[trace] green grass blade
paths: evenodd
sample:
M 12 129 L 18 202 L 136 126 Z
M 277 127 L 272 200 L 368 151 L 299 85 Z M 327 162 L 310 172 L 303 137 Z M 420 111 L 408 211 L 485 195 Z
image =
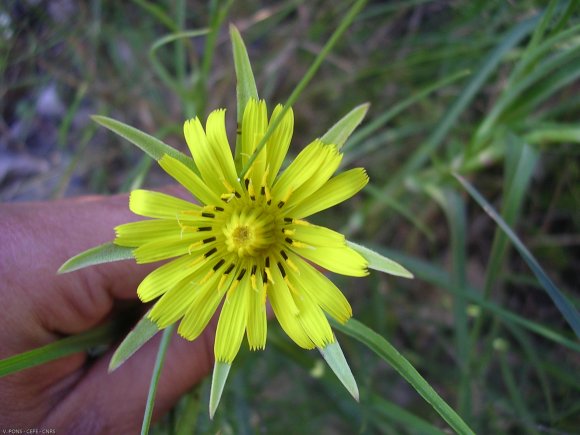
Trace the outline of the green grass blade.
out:
M 364 118 L 370 106 L 370 103 L 365 103 L 358 106 L 353 109 L 336 123 L 322 136 L 321 141 L 327 144 L 332 144 L 336 145 L 338 149 L 342 148 L 348 139 Z
M 408 360 L 403 357 L 386 339 L 379 335 L 369 328 L 354 319 L 350 319 L 346 324 L 342 325 L 331 319 L 334 328 L 354 338 L 366 346 L 394 368 L 433 408 L 458 434 L 475 434 L 461 418 L 438 394 L 431 386 L 417 371 Z
M 195 88 L 201 102 L 198 106 L 199 116 L 205 117 L 207 106 L 208 85 L 214 58 L 218 38 L 222 24 L 227 15 L 229 10 L 233 3 L 233 0 L 228 0 L 224 2 L 218 1 L 210 2 L 209 32 L 205 40 L 201 69 L 201 73 L 198 77 L 197 85 Z
M 106 263 L 120 261 L 134 258 L 132 253 L 133 249 L 132 248 L 117 246 L 112 241 L 104 244 L 91 248 L 69 259 L 59 268 L 58 273 L 67 273 L 91 266 Z
M 451 278 L 451 284 L 456 291 L 453 304 L 453 311 L 455 335 L 456 358 L 461 372 L 460 376 L 458 404 L 459 410 L 469 421 L 471 417 L 471 402 L 470 345 L 468 330 L 467 305 L 466 293 L 467 289 L 466 265 L 467 253 L 467 229 L 465 203 L 462 198 L 456 191 L 449 189 L 441 190 L 431 184 L 426 189 L 431 195 L 443 208 L 448 224 L 449 231 L 451 235 L 452 269 Z
M 502 217 L 508 225 L 515 225 L 538 159 L 538 154 L 530 147 L 519 138 L 515 136 L 511 136 L 507 139 L 508 144 L 506 156 L 505 167 L 504 198 L 502 206 Z M 507 236 L 498 228 L 495 234 L 489 261 L 486 271 L 486 275 L 484 287 L 484 295 L 489 295 L 492 288 L 495 284 L 500 272 L 500 268 L 507 251 Z
M 200 414 L 201 402 L 200 391 L 200 386 L 197 386 L 196 388 L 188 393 L 185 399 L 185 403 L 184 408 L 177 422 L 175 430 L 175 435 L 191 435 L 195 428 Z
M 193 38 L 205 35 L 209 32 L 209 28 L 197 29 L 199 30 L 181 31 L 176 30 L 174 33 L 166 35 L 156 40 L 149 49 L 148 55 L 151 64 L 159 77 L 169 89 L 182 97 L 181 102 L 186 103 L 189 94 L 186 89 L 185 72 L 186 67 L 185 60 L 185 42 L 191 44 L 190 38 Z M 172 42 L 176 42 L 175 49 L 175 78 L 167 69 L 159 59 L 156 52 L 162 47 Z M 182 18 L 178 18 L 179 25 L 175 25 L 178 29 L 182 24 Z M 182 3 L 176 4 L 176 8 L 180 8 Z M 175 14 L 179 17 L 179 11 Z
M 92 119 L 99 124 L 119 135 L 135 145 L 157 161 L 166 154 L 180 161 L 197 173 L 197 169 L 193 159 L 180 152 L 154 137 L 119 121 L 103 116 L 93 115 Z
M 402 216 L 406 219 L 431 242 L 435 242 L 435 233 L 422 221 L 420 219 L 413 210 L 412 210 L 405 204 L 391 196 L 384 195 L 382 191 L 370 182 L 365 188 L 365 192 L 374 198 L 378 202 L 380 202 L 386 205 L 394 211 Z
M 500 42 L 488 55 L 482 63 L 476 70 L 477 74 L 473 76 L 454 103 L 437 124 L 438 126 L 423 145 L 411 156 L 397 173 L 390 177 L 384 192 L 389 193 L 397 187 L 402 185 L 402 180 L 422 166 L 442 143 L 448 133 L 485 83 L 498 66 L 506 53 L 508 52 L 530 33 L 535 27 L 538 17 L 534 17 L 518 24 L 503 37 Z
M 317 348 L 329 366 L 344 386 L 358 403 L 359 399 L 359 392 L 356 381 L 340 347 L 338 341 L 333 342 L 322 348 Z
M 555 412 L 549 380 L 540 355 L 541 350 L 536 348 L 527 333 L 518 326 L 506 322 L 505 327 L 510 333 L 519 343 L 525 355 L 526 359 L 534 369 L 537 375 L 542 392 L 544 396 L 550 421 L 554 421 Z
M 314 76 L 325 59 L 343 34 L 350 26 L 365 4 L 367 0 L 356 0 L 329 39 L 319 53 L 294 90 L 286 102 L 283 109 L 269 125 L 264 135 L 256 147 L 254 152 L 240 172 L 239 177 L 240 179 L 244 177 L 276 128 L 283 118 L 286 112 L 295 103 L 302 92 Z
M 509 347 L 503 339 L 496 339 L 494 342 L 494 346 L 498 352 L 499 356 L 500 368 L 504 382 L 511 400 L 514 409 L 524 423 L 525 421 L 526 433 L 535 434 L 539 434 L 534 428 L 535 424 L 531 413 L 526 404 L 526 401 L 522 394 L 521 388 L 518 386 L 511 368 L 508 361 L 507 354 Z
M 473 302 L 483 309 L 495 315 L 503 322 L 509 322 L 520 326 L 546 339 L 576 352 L 580 352 L 580 343 L 579 343 L 568 338 L 561 333 L 542 324 L 534 321 L 529 320 L 485 299 L 481 294 L 481 290 L 470 287 L 466 295 L 470 302 Z M 431 264 L 417 258 L 405 255 L 392 251 L 383 249 L 380 251 L 394 258 L 405 266 L 413 270 L 418 278 L 427 282 L 453 295 L 457 294 L 456 290 L 451 287 L 449 274 L 440 267 Z
M 173 32 L 177 32 L 178 28 L 171 18 L 166 14 L 162 6 L 151 1 L 145 0 L 132 0 L 133 2 L 140 6 L 151 15 L 159 22 L 166 26 L 169 30 Z
M 567 124 L 557 123 L 559 124 L 541 125 L 534 128 L 524 137 L 525 141 L 531 144 L 543 144 L 549 142 L 563 143 L 564 142 L 580 143 L 580 126 L 575 124 Z
M 162 338 L 160 342 L 159 347 L 150 383 L 143 421 L 141 431 L 141 435 L 147 435 L 149 432 L 150 425 L 153 412 L 156 392 L 159 379 L 166 355 L 168 347 L 170 343 L 174 328 L 173 324 L 164 330 Z
M 385 400 L 378 396 L 374 395 L 371 400 L 371 405 L 373 412 L 383 416 L 388 420 L 397 422 L 411 433 L 430 435 L 446 435 L 445 432 L 423 419 L 413 414 L 404 408 L 392 402 Z
M 548 276 L 531 253 L 512 230 L 493 208 L 479 193 L 470 183 L 458 174 L 454 174 L 455 177 L 463 186 L 472 197 L 507 235 L 528 265 L 542 286 L 551 298 L 570 326 L 578 338 L 580 338 L 580 315 L 576 309 L 560 291 Z
M 347 241 L 347 245 L 363 256 L 368 262 L 368 267 L 375 270 L 381 271 L 388 274 L 406 278 L 413 278 L 413 274 L 404 267 L 396 262 L 368 248 L 350 241 Z
M 352 135 L 351 141 L 344 149 L 351 149 L 381 128 L 388 122 L 409 107 L 425 98 L 434 92 L 470 74 L 469 70 L 463 70 L 442 79 L 424 88 L 402 101 L 396 104 L 390 109 L 373 120 L 367 125 Z
M 84 333 L 62 339 L 41 347 L 0 360 L 0 377 L 1 377 L 33 367 L 67 356 L 77 353 L 86 351 L 91 348 L 111 342 L 114 336 L 114 325 L 109 323 Z
M 128 334 L 118 347 L 111 359 L 108 370 L 111 372 L 120 366 L 155 335 L 159 330 L 156 324 L 148 318 L 146 314 Z

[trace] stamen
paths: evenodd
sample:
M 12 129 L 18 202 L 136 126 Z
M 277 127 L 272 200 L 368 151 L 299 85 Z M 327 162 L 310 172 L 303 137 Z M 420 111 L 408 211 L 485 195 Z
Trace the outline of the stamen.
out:
M 248 183 L 247 182 L 246 187 L 248 190 L 249 195 L 251 200 L 254 201 L 255 201 L 256 197 L 255 196 L 255 192 L 252 181 L 251 179 L 247 179 Z
M 225 178 L 220 180 L 222 181 L 222 183 L 225 187 L 227 191 L 232 192 L 235 190 L 229 183 Z
M 267 277 L 267 280 L 273 283 L 275 283 L 274 282 L 270 269 L 270 261 L 269 257 L 266 257 L 265 264 L 265 273 Z
M 286 273 L 284 268 L 280 262 L 277 262 L 278 267 L 281 273 L 283 278 L 287 277 L 286 276 Z
M 202 262 L 205 261 L 205 256 L 202 255 L 202 256 L 197 257 L 194 261 L 187 266 L 191 268 Z
M 214 264 L 213 270 L 215 271 L 219 270 L 221 266 L 226 262 L 224 261 L 226 260 L 222 259 L 215 265 Z
M 292 242 L 292 246 L 298 248 L 302 248 L 315 249 L 313 246 L 306 244 L 302 242 L 296 241 L 295 240 Z
M 269 173 L 270 169 L 268 164 L 267 166 L 262 177 L 261 184 L 262 188 L 263 187 L 267 185 L 267 180 Z
M 188 246 L 188 254 L 191 255 L 191 251 L 195 248 L 201 246 L 203 243 L 199 241 L 194 243 L 193 243 Z
M 251 280 L 252 288 L 257 291 L 256 274 L 257 266 L 255 265 L 252 266 L 251 275 Z
M 232 263 L 231 263 L 223 274 L 218 285 L 218 291 L 222 291 L 221 290 L 223 287 L 223 285 L 228 277 L 228 276 L 234 268 L 236 266 Z
M 286 224 L 292 224 L 305 226 L 309 226 L 312 225 L 308 222 L 304 220 L 286 217 L 285 216 L 284 221 Z
M 287 276 L 284 279 L 285 282 L 292 293 L 301 298 L 300 294 L 298 291 L 290 281 Z
M 293 191 L 292 187 L 290 187 L 283 198 L 282 199 L 278 204 L 278 208 L 282 208 L 287 202 Z
M 230 296 L 230 295 L 238 286 L 240 281 L 238 280 L 234 280 L 229 289 L 226 297 L 226 301 L 227 303 Z
M 223 285 L 227 278 L 228 277 L 227 274 L 223 274 L 218 284 L 218 291 L 222 291 L 221 290 L 223 287 Z
M 216 237 L 214 236 L 203 240 L 202 242 L 205 244 L 210 243 L 216 240 Z
M 236 196 L 232 193 L 228 194 L 222 194 L 220 197 L 221 200 L 227 203 L 228 203 Z
M 288 259 L 287 258 L 286 262 L 290 267 L 290 268 L 294 271 L 299 275 L 300 275 L 300 271 L 299 270 L 292 260 Z
M 262 278 L 263 290 L 266 295 L 268 284 L 268 277 L 266 271 L 262 272 Z
M 199 283 L 201 285 L 207 282 L 210 278 L 216 272 L 212 269 L 207 272 L 207 273 L 202 279 Z
M 214 253 L 218 251 L 217 250 L 215 247 L 211 249 L 211 250 L 204 254 L 205 258 L 207 258 L 214 254 Z

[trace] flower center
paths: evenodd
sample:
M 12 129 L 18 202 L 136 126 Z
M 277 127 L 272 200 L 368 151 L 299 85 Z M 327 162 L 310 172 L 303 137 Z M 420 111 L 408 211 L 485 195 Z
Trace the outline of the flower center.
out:
M 265 211 L 259 208 L 251 208 L 233 212 L 223 231 L 225 235 L 226 245 L 229 252 L 236 252 L 239 257 L 250 256 L 255 256 L 267 249 L 275 242 L 274 231 L 274 221 L 271 215 Z

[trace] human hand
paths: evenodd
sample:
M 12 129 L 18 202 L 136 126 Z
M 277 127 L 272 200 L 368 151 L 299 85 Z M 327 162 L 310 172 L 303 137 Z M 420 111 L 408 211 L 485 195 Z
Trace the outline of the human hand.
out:
M 0 359 L 48 344 L 63 337 L 84 332 L 105 322 L 118 301 L 136 299 L 136 287 L 153 267 L 126 261 L 93 267 L 63 275 L 57 275 L 57 270 L 68 258 L 94 246 L 112 240 L 114 226 L 137 218 L 129 212 L 127 195 L 111 197 L 86 197 L 51 202 L 1 205 L 0 210 L 0 300 L 3 308 L 0 326 Z M 106 371 L 114 348 L 96 359 L 89 359 L 86 354 L 80 353 L 0 378 L 0 429 L 34 428 L 55 429 L 57 433 L 138 433 L 143 416 L 148 389 L 160 338 L 159 334 L 111 374 Z M 173 336 L 157 390 L 153 419 L 158 418 L 176 402 L 179 397 L 208 374 L 213 364 L 214 325 L 193 343 Z

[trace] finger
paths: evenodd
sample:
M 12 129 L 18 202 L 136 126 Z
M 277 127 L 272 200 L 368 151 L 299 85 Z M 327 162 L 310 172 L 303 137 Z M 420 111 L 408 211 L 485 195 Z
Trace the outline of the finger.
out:
M 148 391 L 161 334 L 145 345 L 141 350 L 111 374 L 106 372 L 111 353 L 107 354 L 94 365 L 66 398 L 49 415 L 43 426 L 57 429 L 66 433 L 112 433 L 138 433 L 142 423 Z M 167 352 L 155 399 L 154 420 L 169 410 L 182 395 L 209 373 L 213 364 L 213 346 L 215 326 L 215 320 L 197 340 L 190 342 L 174 335 Z
M 52 202 L 8 205 L 0 209 L 0 243 L 3 247 L 2 258 L 2 275 L 6 279 L 0 292 L 13 295 L 9 300 L 10 310 L 15 324 L 37 319 L 45 330 L 63 334 L 74 334 L 89 329 L 101 321 L 111 309 L 114 299 L 136 298 L 135 290 L 139 283 L 154 266 L 148 265 L 138 265 L 132 260 L 96 266 L 58 276 L 57 269 L 69 258 L 87 249 L 112 240 L 114 236 L 114 226 L 139 219 L 128 210 L 128 195 L 109 197 L 86 197 Z M 181 193 L 180 189 L 168 189 L 175 193 Z

